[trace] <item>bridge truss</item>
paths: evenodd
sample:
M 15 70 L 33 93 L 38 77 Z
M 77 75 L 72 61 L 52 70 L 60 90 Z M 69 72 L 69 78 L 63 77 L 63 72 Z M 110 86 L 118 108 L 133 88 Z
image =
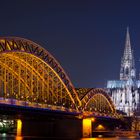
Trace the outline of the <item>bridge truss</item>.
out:
M 54 58 L 50 53 L 37 44 L 28 40 L 20 38 L 14 38 L 10 37 L 8 38 L 0 38 L 0 97 L 6 99 L 14 99 L 18 101 L 24 101 L 29 104 L 38 103 L 42 105 L 42 107 L 46 105 L 61 106 L 68 108 L 77 109 L 77 106 L 81 103 L 75 90 L 73 86 L 68 77 L 60 65 Z M 23 102 L 20 103 L 23 104 Z
M 85 89 L 83 88 L 76 91 L 74 87 L 63 69 L 53 56 L 47 51 L 39 45 L 29 40 L 21 38 L 13 37 L 4 37 L 0 39 L 0 103 L 4 103 L 25 106 L 45 108 L 49 108 L 52 110 L 61 110 L 65 111 L 65 109 L 69 109 L 71 111 L 76 111 L 81 112 L 85 111 L 105 114 L 111 114 L 115 113 L 115 108 L 109 96 L 103 90 L 99 89 Z
M 92 89 L 85 94 L 81 99 L 82 106 L 82 110 L 90 112 L 96 115 L 102 116 L 106 116 L 107 115 L 112 116 L 116 115 L 116 112 L 115 107 L 111 99 L 107 93 L 102 89 L 100 89 L 94 88 L 96 89 Z

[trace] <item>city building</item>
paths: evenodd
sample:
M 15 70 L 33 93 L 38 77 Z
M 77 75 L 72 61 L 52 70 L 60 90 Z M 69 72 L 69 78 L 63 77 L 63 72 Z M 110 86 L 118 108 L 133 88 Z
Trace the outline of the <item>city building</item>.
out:
M 120 75 L 120 79 L 118 80 L 111 80 L 107 82 L 107 89 L 112 98 L 113 101 L 115 105 L 117 110 L 120 110 L 124 112 L 129 116 L 133 115 L 134 113 L 138 112 L 140 100 L 140 93 L 139 89 L 140 85 L 140 80 L 137 80 L 136 75 L 135 61 L 132 48 L 131 47 L 130 36 L 129 32 L 129 28 L 127 28 L 126 39 L 124 51 L 123 58 L 122 56 L 121 62 Z

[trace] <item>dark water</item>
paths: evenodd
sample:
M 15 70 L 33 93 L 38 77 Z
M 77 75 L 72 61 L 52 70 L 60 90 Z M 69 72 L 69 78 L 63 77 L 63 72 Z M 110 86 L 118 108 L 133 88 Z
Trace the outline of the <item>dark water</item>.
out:
M 0 140 L 77 140 L 75 139 L 61 138 L 53 138 L 39 137 L 20 137 L 10 136 L 4 135 L 0 135 Z M 86 138 L 76 139 L 79 140 L 140 140 L 140 136 L 139 138 L 133 137 L 129 137 L 121 138 L 117 137 L 113 137 L 111 138 Z
M 140 140 L 140 138 L 132 137 L 118 138 L 120 137 L 115 137 L 111 138 L 83 138 L 80 140 Z

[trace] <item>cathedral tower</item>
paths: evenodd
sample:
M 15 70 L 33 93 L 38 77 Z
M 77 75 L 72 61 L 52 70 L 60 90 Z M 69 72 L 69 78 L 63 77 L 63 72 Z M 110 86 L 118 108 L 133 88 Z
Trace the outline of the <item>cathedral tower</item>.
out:
M 135 68 L 134 59 L 133 52 L 131 48 L 130 37 L 129 32 L 129 28 L 127 28 L 126 39 L 124 52 L 121 62 L 120 76 L 120 80 L 130 80 L 130 79 L 134 80 L 136 77 L 136 72 Z
M 120 110 L 124 112 L 129 116 L 133 115 L 135 113 L 139 110 L 140 100 L 140 80 L 137 80 L 136 77 L 136 71 L 135 67 L 134 58 L 133 52 L 131 48 L 130 37 L 129 32 L 129 28 L 127 28 L 125 45 L 124 52 L 123 56 L 121 60 L 120 78 L 120 80 L 109 80 L 107 83 L 107 87 L 108 91 L 111 96 L 114 103 L 116 107 L 116 109 Z

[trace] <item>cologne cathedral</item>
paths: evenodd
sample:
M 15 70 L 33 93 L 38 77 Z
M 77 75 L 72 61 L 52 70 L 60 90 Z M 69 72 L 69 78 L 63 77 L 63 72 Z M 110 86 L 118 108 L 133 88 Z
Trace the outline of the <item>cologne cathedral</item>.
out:
M 125 113 L 129 116 L 131 116 L 139 112 L 140 100 L 140 80 L 137 80 L 136 77 L 136 73 L 134 57 L 132 48 L 131 47 L 130 37 L 129 33 L 129 29 L 127 27 L 126 40 L 125 45 L 124 52 L 123 56 L 121 60 L 120 76 L 120 80 L 112 80 L 107 82 L 107 89 L 112 98 L 113 101 L 115 105 L 117 110 L 123 111 Z

